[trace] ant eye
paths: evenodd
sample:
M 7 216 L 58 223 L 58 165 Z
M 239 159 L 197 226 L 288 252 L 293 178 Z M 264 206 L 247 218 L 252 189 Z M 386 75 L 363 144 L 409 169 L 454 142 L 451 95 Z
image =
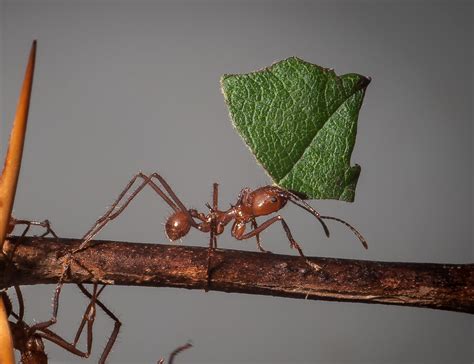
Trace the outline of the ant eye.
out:
M 273 196 L 274 197 L 270 197 L 272 198 L 270 199 L 272 203 L 276 203 L 277 202 L 277 198 Z

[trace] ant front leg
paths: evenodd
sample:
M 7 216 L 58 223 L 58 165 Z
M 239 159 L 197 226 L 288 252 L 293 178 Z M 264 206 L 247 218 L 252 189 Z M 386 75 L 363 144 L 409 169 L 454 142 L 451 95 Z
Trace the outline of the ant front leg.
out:
M 297 250 L 299 254 L 305 261 L 308 265 L 317 271 L 321 269 L 320 266 L 310 261 L 304 254 L 300 246 L 293 237 L 288 225 L 281 215 L 276 216 L 266 221 L 256 228 L 249 232 L 245 234 L 245 224 L 241 222 L 235 222 L 232 229 L 232 235 L 238 240 L 244 240 L 256 236 L 274 223 L 280 221 L 289 241 L 291 248 Z
M 211 277 L 211 262 L 214 249 L 217 249 L 217 228 L 215 219 L 213 216 L 210 226 L 210 236 L 208 252 L 207 267 L 207 285 L 205 291 L 207 292 L 210 285 Z M 211 209 L 211 215 L 218 210 L 218 184 L 214 182 L 213 187 L 213 204 Z
M 255 234 L 257 247 L 258 248 L 260 252 L 265 253 L 271 253 L 271 252 L 264 249 L 261 244 L 260 237 L 259 233 Z M 255 218 L 252 218 L 251 223 L 254 230 L 258 228 L 258 225 Z

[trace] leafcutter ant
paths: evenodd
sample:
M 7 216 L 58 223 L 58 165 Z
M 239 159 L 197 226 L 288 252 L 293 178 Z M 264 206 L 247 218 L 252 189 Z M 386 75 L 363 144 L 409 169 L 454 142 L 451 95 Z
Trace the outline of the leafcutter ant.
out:
M 364 238 L 352 225 L 341 219 L 329 216 L 323 216 L 297 195 L 289 191 L 276 186 L 266 186 L 253 190 L 245 188 L 241 191 L 235 204 L 226 210 L 219 210 L 218 205 L 218 183 L 213 184 L 213 205 L 206 204 L 209 210 L 207 214 L 201 213 L 194 209 L 187 209 L 163 177 L 157 173 L 153 173 L 148 176 L 140 172 L 132 178 L 106 212 L 85 235 L 79 247 L 72 251 L 72 255 L 85 249 L 91 245 L 91 241 L 102 229 L 109 222 L 119 216 L 130 203 L 146 186 L 150 186 L 174 211 L 165 223 L 165 233 L 172 242 L 187 235 L 191 227 L 209 234 L 208 284 L 210 277 L 210 258 L 213 249 L 217 248 L 217 236 L 223 233 L 226 226 L 232 222 L 231 234 L 235 239 L 242 240 L 255 237 L 258 250 L 266 252 L 261 245 L 260 233 L 276 222 L 280 222 L 285 232 L 291 248 L 297 250 L 299 254 L 312 267 L 317 270 L 321 268 L 307 259 L 300 246 L 294 238 L 287 223 L 281 215 L 273 216 L 259 225 L 257 223 L 256 218 L 278 213 L 289 201 L 302 208 L 314 216 L 322 226 L 327 237 L 329 237 L 329 230 L 324 220 L 334 220 L 346 225 L 359 239 L 367 250 L 367 244 Z M 252 231 L 245 232 L 248 224 L 252 225 Z M 140 181 L 137 188 L 132 189 L 136 181 Z M 161 187 L 155 181 L 159 183 Z
M 163 177 L 157 173 L 153 173 L 148 176 L 140 172 L 131 179 L 104 215 L 100 217 L 88 232 L 84 235 L 80 244 L 77 248 L 68 253 L 64 263 L 64 273 L 58 284 L 56 291 L 56 297 L 61 288 L 63 279 L 69 268 L 75 254 L 88 248 L 93 244 L 92 239 L 111 221 L 118 217 L 130 203 L 146 186 L 150 186 L 174 211 L 165 223 L 165 233 L 172 242 L 187 235 L 192 227 L 210 235 L 207 270 L 208 288 L 210 284 L 211 258 L 213 249 L 217 248 L 217 236 L 223 233 L 226 226 L 233 221 L 231 233 L 238 241 L 255 237 L 258 249 L 262 252 L 268 252 L 261 246 L 260 233 L 276 222 L 280 221 L 287 237 L 291 248 L 296 249 L 301 257 L 315 270 L 319 271 L 320 267 L 306 258 L 300 246 L 293 237 L 288 225 L 281 215 L 273 216 L 258 226 L 256 218 L 279 212 L 289 201 L 302 208 L 314 216 L 322 226 L 325 233 L 329 238 L 329 230 L 324 220 L 334 220 L 346 225 L 359 239 L 366 249 L 367 244 L 364 238 L 353 226 L 341 219 L 329 216 L 322 216 L 301 198 L 291 192 L 275 186 L 267 186 L 252 190 L 246 187 L 240 192 L 236 203 L 226 210 L 220 210 L 218 206 L 218 183 L 213 184 L 213 200 L 212 205 L 206 204 L 209 210 L 208 214 L 201 213 L 194 209 L 187 209 Z M 112 335 L 106 348 L 107 355 L 118 334 L 118 328 Z M 249 222 L 252 226 L 252 230 L 246 233 L 246 227 Z M 132 189 L 138 180 L 138 187 Z M 161 187 L 156 182 L 160 183 Z
M 61 347 L 75 355 L 86 358 L 90 356 L 92 344 L 92 328 L 95 317 L 95 305 L 104 306 L 97 298 L 105 287 L 105 285 L 98 289 L 98 285 L 94 284 L 93 293 L 88 295 L 91 299 L 89 304 L 86 309 L 75 339 L 74 343 L 70 343 L 48 328 L 52 324 L 49 322 L 38 323 L 30 326 L 24 321 L 24 300 L 19 286 L 13 286 L 16 292 L 18 303 L 18 313 L 13 310 L 11 301 L 6 292 L 1 292 L 0 294 L 7 311 L 7 315 L 13 318 L 9 323 L 13 339 L 14 348 L 20 352 L 21 359 L 21 363 L 26 364 L 47 364 L 48 360 L 43 340 L 47 340 Z M 86 351 L 82 351 L 77 348 L 77 342 L 83 328 L 87 323 L 87 346 Z

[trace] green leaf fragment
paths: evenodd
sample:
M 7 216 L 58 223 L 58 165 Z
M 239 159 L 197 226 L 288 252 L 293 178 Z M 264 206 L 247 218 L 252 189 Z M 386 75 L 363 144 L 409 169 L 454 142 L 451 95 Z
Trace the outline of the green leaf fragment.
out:
M 277 185 L 304 195 L 308 198 L 317 199 L 336 199 L 353 202 L 355 193 L 355 189 L 360 172 L 360 165 L 350 166 L 350 159 L 356 138 L 358 114 L 370 79 L 357 74 L 349 74 L 338 77 L 333 71 L 306 62 L 294 57 L 276 63 L 263 70 L 247 74 L 235 75 L 224 75 L 221 79 L 222 89 L 235 127 L 259 162 Z

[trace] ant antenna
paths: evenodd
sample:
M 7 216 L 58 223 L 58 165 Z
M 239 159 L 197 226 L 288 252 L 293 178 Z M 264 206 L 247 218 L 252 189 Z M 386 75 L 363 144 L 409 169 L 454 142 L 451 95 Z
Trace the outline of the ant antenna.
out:
M 322 217 L 319 212 L 318 212 L 302 199 L 295 194 L 287 190 L 280 190 L 285 193 L 290 201 L 296 205 L 302 208 L 316 217 L 323 227 L 325 233 L 328 238 L 329 238 L 330 234 L 328 227 L 322 219 Z
M 368 245 L 365 239 L 360 232 L 347 222 L 341 219 L 335 217 L 329 216 L 320 216 L 322 220 L 323 219 L 330 220 L 334 220 L 339 222 L 347 226 L 358 238 L 366 250 L 367 248 L 368 250 Z

